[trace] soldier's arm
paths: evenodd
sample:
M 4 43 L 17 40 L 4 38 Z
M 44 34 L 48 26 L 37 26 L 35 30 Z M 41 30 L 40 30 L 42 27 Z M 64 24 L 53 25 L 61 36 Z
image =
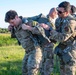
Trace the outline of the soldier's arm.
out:
M 23 31 L 24 30 L 28 30 L 32 32 L 34 34 L 41 35 L 41 33 L 38 28 L 37 26 L 32 26 L 34 27 L 24 24 L 22 26 Z M 39 28 L 40 28 L 40 27 L 39 26 Z
M 8 29 L 9 30 L 11 34 L 11 38 L 16 38 L 14 28 L 11 24 L 10 26 L 9 24 Z
M 72 20 L 71 20 L 68 25 L 64 28 L 64 32 L 62 33 L 56 32 L 58 31 L 52 30 L 50 32 L 50 36 L 51 34 L 50 38 L 55 40 L 59 42 L 63 42 L 68 40 L 74 33 L 76 22 L 76 21 Z

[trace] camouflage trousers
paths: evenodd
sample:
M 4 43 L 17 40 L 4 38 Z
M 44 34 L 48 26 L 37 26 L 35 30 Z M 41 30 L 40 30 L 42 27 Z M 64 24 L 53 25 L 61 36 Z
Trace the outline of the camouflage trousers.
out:
M 51 75 L 52 71 L 53 73 L 53 66 L 54 68 L 53 64 L 54 66 L 53 61 L 53 46 L 55 46 L 51 43 L 47 44 L 49 45 L 43 46 L 43 60 L 42 64 L 41 75 Z
M 74 51 L 73 49 L 70 53 L 70 54 L 72 58 L 72 59 L 69 63 L 64 65 L 65 64 L 61 64 L 63 63 L 61 60 L 60 68 L 60 72 L 61 74 L 59 75 L 76 75 L 76 48 Z
M 34 50 L 30 52 L 27 54 L 25 54 L 23 61 L 22 71 L 22 75 L 38 75 L 39 71 L 40 67 L 41 69 L 42 63 L 42 51 L 39 46 L 38 48 L 37 46 L 36 50 Z

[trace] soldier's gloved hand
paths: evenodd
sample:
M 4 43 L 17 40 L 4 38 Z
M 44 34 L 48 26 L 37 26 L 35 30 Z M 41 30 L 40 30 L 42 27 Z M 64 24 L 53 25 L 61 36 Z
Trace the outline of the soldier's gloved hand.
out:
M 9 24 L 8 29 L 11 33 L 11 38 L 16 38 L 14 27 L 15 26 L 10 25 Z
M 52 26 L 50 26 L 49 31 L 52 31 L 53 30 Z
M 13 26 L 11 25 L 10 26 L 9 24 L 8 29 L 10 32 L 13 28 Z

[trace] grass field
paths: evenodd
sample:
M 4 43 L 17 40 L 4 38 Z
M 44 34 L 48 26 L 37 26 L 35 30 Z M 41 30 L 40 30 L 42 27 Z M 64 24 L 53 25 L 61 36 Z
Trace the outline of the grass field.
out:
M 21 71 L 22 61 L 24 55 L 24 51 L 22 47 L 20 46 L 3 46 L 5 47 L 0 47 L 0 75 L 21 75 Z

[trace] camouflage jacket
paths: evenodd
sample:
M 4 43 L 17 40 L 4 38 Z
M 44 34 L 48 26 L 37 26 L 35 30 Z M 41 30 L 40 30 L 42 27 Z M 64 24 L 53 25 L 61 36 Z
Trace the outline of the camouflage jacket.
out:
M 41 17 L 37 18 L 36 19 L 37 16 L 34 17 L 36 18 L 32 17 L 34 18 L 30 17 L 32 18 L 27 18 L 28 21 L 32 20 L 33 22 L 33 20 L 39 23 L 35 25 L 33 23 L 32 25 L 34 28 L 32 31 L 33 34 L 37 34 L 37 35 L 41 41 L 41 43 L 45 43 L 50 42 L 49 38 L 48 37 L 50 36 L 50 32 L 47 30 L 42 28 L 39 24 L 40 23 L 44 23 L 48 25 L 53 27 L 52 23 L 49 21 L 49 19 L 42 14 Z M 42 35 L 39 35 L 40 34 Z
M 48 38 L 50 36 L 50 32 L 49 31 L 42 28 L 39 24 L 40 23 L 44 23 L 52 26 L 51 23 L 50 23 L 48 18 L 47 18 L 43 15 L 40 16 L 39 14 L 40 17 L 36 16 L 28 18 L 27 19 L 29 24 L 28 25 L 32 25 L 30 26 L 34 27 L 32 31 L 33 35 L 36 34 L 35 36 L 38 40 L 40 44 L 42 44 L 50 42 L 49 38 Z M 39 23 L 35 23 L 35 21 L 37 22 Z M 25 20 L 26 20 L 26 19 L 25 18 Z M 30 23 L 31 23 L 32 24 L 30 24 Z M 47 36 L 48 36 L 48 37 L 47 37 Z
M 22 23 L 16 27 L 14 27 L 15 33 L 15 34 L 17 38 L 20 42 L 22 46 L 26 51 L 27 53 L 28 49 L 30 51 L 34 49 L 34 43 L 30 37 L 30 35 L 29 31 L 25 30 L 22 29 Z
M 74 39 L 72 38 L 76 36 L 76 21 L 70 16 L 67 17 L 62 19 L 60 18 L 59 17 L 56 21 L 56 31 L 54 30 L 51 31 L 50 36 L 51 34 L 50 38 L 62 43 L 63 44 L 68 45 L 72 45 L 73 44 L 71 40 Z

